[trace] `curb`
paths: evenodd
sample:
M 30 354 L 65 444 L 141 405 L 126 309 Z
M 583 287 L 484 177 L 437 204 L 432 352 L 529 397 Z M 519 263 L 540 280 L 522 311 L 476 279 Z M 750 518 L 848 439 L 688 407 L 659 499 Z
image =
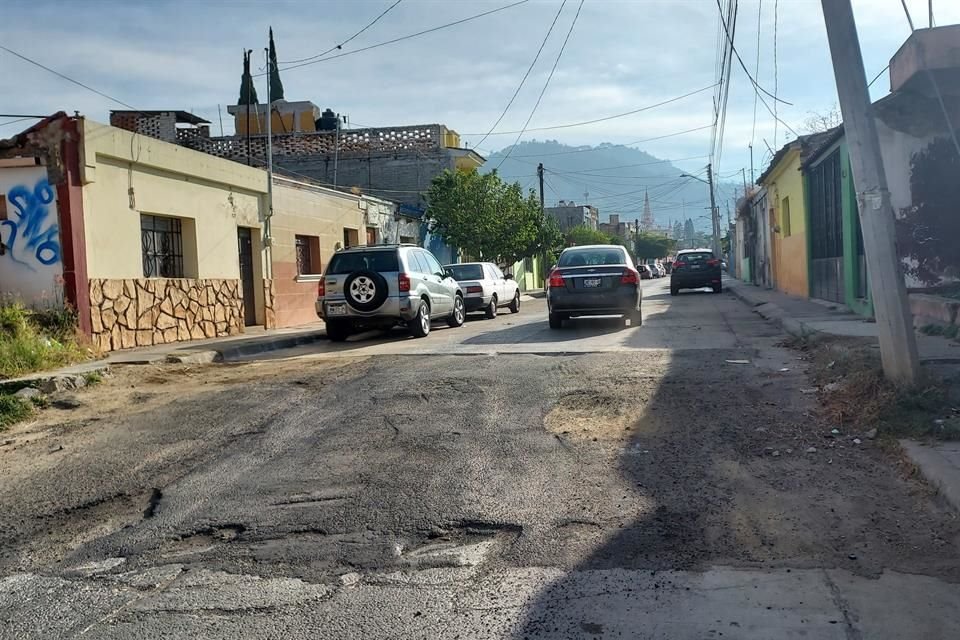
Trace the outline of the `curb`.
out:
M 80 388 L 87 385 L 87 376 L 94 374 L 106 374 L 111 366 L 105 363 L 91 363 L 76 367 L 73 371 L 45 374 L 41 373 L 0 381 L 0 392 L 13 393 L 24 388 L 35 388 L 48 394 Z
M 752 296 L 749 290 L 739 285 L 732 285 L 725 283 L 725 288 L 736 297 L 753 308 L 756 313 L 768 321 L 776 322 L 784 331 L 796 337 L 809 338 L 817 334 L 827 335 L 820 331 L 811 328 L 801 321 L 787 315 L 785 311 L 775 303 L 768 302 L 758 297 Z
M 960 472 L 932 447 L 910 440 L 899 440 L 900 445 L 907 456 L 916 467 L 921 475 L 932 485 L 936 487 L 938 491 L 954 509 L 960 512 Z
M 221 349 L 206 350 L 185 355 L 192 355 L 202 359 L 197 362 L 214 362 L 235 360 L 244 357 L 314 343 L 326 337 L 326 331 L 316 331 L 311 333 L 292 336 L 279 337 L 264 341 L 255 341 L 249 344 Z M 211 353 L 215 355 L 213 360 L 205 360 Z M 180 354 L 172 354 L 167 358 L 175 356 Z

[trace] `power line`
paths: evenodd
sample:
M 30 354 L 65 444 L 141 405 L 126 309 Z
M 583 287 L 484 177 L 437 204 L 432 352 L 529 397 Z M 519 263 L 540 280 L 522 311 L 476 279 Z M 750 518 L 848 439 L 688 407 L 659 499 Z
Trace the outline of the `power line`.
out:
M 528 132 L 552 130 L 577 127 L 615 119 L 635 114 L 649 110 L 675 102 L 708 90 L 716 87 L 717 83 L 689 92 L 685 94 L 650 105 L 626 112 L 589 120 L 565 124 L 531 128 L 523 130 L 508 131 L 492 133 L 492 129 L 484 135 L 484 139 L 477 143 L 476 148 L 490 135 L 504 135 Z M 466 133 L 461 136 L 467 136 L 482 135 L 478 133 Z
M 701 155 L 697 156 L 687 157 L 682 158 L 658 160 L 652 162 L 638 163 L 597 168 L 580 171 L 561 171 L 557 173 L 570 174 L 581 174 L 587 176 L 593 175 L 592 172 L 636 167 L 678 162 L 690 160 L 706 158 L 708 156 Z
M 774 0 L 774 19 L 773 42 L 774 88 L 774 99 L 778 91 L 778 0 Z M 773 113 L 774 119 L 774 146 L 778 145 L 778 106 L 775 100 Z
M 888 70 L 890 65 L 889 66 L 889 62 L 868 84 L 868 89 L 875 83 L 877 79 L 879 79 L 882 74 Z
M 520 82 L 512 96 L 496 121 L 477 144 L 477 146 L 482 145 L 485 140 L 491 135 L 502 120 L 514 102 L 538 60 L 566 4 L 566 0 L 563 0 L 538 49 L 534 58 L 528 67 Z
M 24 116 L 15 119 L 0 123 L 0 127 L 2 127 L 24 121 L 36 119 L 41 119 L 47 116 Z
M 467 17 L 459 20 L 407 35 L 371 45 L 362 48 L 296 64 L 285 67 L 279 70 L 284 71 L 340 58 L 396 43 L 462 24 L 474 20 L 527 3 L 531 0 L 519 0 L 510 4 Z M 262 76 L 267 74 L 261 73 L 256 76 Z
M 754 72 L 756 77 L 759 77 L 761 45 L 762 17 L 762 0 L 759 0 L 758 7 L 757 30 L 756 63 Z M 758 101 L 758 97 L 755 92 L 754 98 L 750 148 L 752 149 L 755 139 Z M 753 166 L 751 166 L 751 176 L 753 171 Z
M 372 21 L 344 41 L 332 47 L 321 53 L 305 58 L 288 61 L 282 61 L 277 64 L 296 64 L 319 58 L 336 50 L 341 50 L 343 46 L 347 44 L 373 26 L 382 18 L 400 3 L 403 0 L 397 0 L 382 12 Z
M 43 69 L 73 84 L 74 84 L 134 111 L 140 112 L 140 110 L 124 102 L 109 95 L 61 73 L 26 56 L 4 46 L 0 44 L 0 49 L 5 51 L 27 62 Z
M 498 168 L 503 164 L 510 155 L 535 114 L 550 83 L 578 19 L 585 0 L 580 0 L 576 13 L 574 17 L 548 76 L 534 106 L 516 139 L 514 143 L 500 161 L 497 167 Z

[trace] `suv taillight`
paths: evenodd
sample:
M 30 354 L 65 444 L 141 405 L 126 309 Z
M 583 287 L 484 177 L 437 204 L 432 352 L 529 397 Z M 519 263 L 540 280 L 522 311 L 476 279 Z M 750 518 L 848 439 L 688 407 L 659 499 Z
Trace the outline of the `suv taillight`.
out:
M 548 287 L 553 288 L 563 288 L 565 285 L 563 277 L 560 272 L 556 270 L 550 273 L 548 281 Z
M 682 261 L 674 261 L 672 269 L 674 269 L 681 268 L 686 266 L 686 263 Z
M 318 282 L 317 287 L 317 298 L 321 298 L 325 297 L 325 279 L 321 278 Z
M 720 265 L 721 261 L 717 259 L 709 259 L 706 264 L 711 267 L 715 267 Z
M 400 292 L 410 292 L 411 284 L 409 275 L 405 273 L 400 273 L 398 277 L 398 287 Z
M 621 277 L 621 284 L 639 284 L 639 276 L 638 272 L 631 269 L 625 269 Z

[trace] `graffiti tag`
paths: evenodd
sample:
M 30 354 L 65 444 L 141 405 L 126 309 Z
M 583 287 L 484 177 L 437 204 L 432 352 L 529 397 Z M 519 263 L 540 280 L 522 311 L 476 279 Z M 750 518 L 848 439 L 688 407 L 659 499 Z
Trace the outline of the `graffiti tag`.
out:
M 7 230 L 6 239 L 2 241 L 4 248 L 9 250 L 11 260 L 35 271 L 31 259 L 46 266 L 60 262 L 59 226 L 50 220 L 50 205 L 54 199 L 54 190 L 46 179 L 41 179 L 32 190 L 25 185 L 19 185 L 8 191 L 7 198 L 13 208 L 14 219 L 0 220 L 0 231 Z

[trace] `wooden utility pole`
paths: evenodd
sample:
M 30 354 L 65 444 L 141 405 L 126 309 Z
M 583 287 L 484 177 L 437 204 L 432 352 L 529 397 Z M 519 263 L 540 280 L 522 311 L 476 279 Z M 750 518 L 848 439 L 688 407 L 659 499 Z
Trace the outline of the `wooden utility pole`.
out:
M 713 238 L 712 249 L 715 257 L 719 258 L 721 254 L 720 237 L 719 211 L 716 205 L 712 169 L 712 163 L 707 164 L 707 175 L 710 194 L 711 210 L 711 216 L 713 232 Z
M 894 215 L 883 165 L 876 125 L 870 100 L 856 26 L 850 0 L 821 0 L 826 26 L 851 164 L 879 337 L 883 368 L 886 376 L 896 382 L 911 384 L 916 381 L 919 370 L 919 360 L 902 270 L 895 243 Z

